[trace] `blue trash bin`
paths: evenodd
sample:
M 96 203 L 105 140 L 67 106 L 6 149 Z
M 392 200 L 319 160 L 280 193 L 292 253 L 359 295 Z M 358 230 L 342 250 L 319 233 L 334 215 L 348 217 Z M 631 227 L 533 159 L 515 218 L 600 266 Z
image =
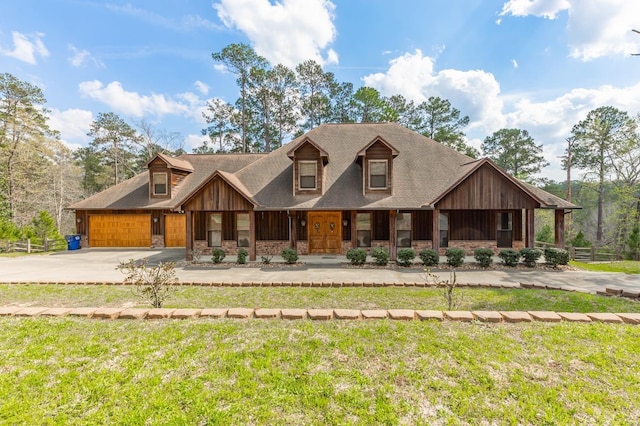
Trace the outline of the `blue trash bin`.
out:
M 81 236 L 79 235 L 67 235 L 66 234 L 65 239 L 67 242 L 68 250 L 76 250 L 80 249 L 80 244 Z

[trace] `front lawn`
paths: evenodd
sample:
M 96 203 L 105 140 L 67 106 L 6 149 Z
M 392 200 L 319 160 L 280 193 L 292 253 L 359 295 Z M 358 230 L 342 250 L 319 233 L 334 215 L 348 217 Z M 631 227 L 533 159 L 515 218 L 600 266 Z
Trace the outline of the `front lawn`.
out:
M 570 265 L 578 269 L 590 271 L 603 272 L 621 272 L 629 274 L 640 274 L 640 261 L 621 261 L 601 263 L 587 263 L 574 261 L 570 261 Z
M 288 287 L 264 288 L 178 286 L 164 307 L 213 308 L 248 307 L 253 308 L 293 308 L 406 309 L 430 309 L 443 310 L 447 308 L 439 289 L 432 288 L 414 288 L 396 287 L 374 288 L 310 288 Z M 485 288 L 459 288 L 457 310 L 495 310 L 499 311 L 522 310 L 544 310 L 568 312 L 640 312 L 640 303 L 629 299 L 555 290 L 504 289 Z M 2 305 L 22 305 L 80 307 L 84 306 L 117 307 L 126 306 L 149 307 L 134 296 L 129 286 L 61 285 L 44 285 L 0 284 L 0 299 Z
M 29 318 L 1 317 L 0 322 L 0 424 L 123 424 L 132 425 L 155 424 L 346 424 L 363 425 L 392 424 L 422 425 L 441 424 L 635 424 L 640 416 L 640 363 L 636 362 L 640 347 L 640 326 L 562 323 L 495 324 L 445 322 L 353 321 L 213 320 L 109 321 L 74 318 Z

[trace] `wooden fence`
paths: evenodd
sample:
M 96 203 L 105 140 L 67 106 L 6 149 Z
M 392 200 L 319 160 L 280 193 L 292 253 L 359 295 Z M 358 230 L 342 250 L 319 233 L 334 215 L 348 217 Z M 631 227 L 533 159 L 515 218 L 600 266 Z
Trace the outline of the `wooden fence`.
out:
M 19 252 L 34 253 L 67 250 L 67 242 L 63 240 L 45 240 L 43 244 L 38 244 L 32 243 L 30 239 L 25 240 L 11 241 L 0 241 L 0 252 L 4 252 L 8 253 L 13 252 Z
M 613 249 L 605 248 L 585 247 L 576 247 L 568 246 L 564 248 L 569 252 L 570 259 L 573 260 L 582 262 L 605 261 L 612 261 L 619 260 L 619 257 Z M 556 246 L 551 243 L 536 241 L 533 246 L 542 250 L 546 248 L 551 248 Z

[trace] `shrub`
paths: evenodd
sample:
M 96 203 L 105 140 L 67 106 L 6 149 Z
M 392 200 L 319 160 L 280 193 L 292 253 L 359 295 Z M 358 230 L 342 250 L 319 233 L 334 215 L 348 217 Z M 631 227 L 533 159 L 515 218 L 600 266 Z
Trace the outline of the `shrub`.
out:
M 636 224 L 633 228 L 626 241 L 626 248 L 624 254 L 626 260 L 640 260 L 640 227 Z
M 542 251 L 538 249 L 532 248 L 524 248 L 520 250 L 520 255 L 524 264 L 528 267 L 534 267 L 539 258 L 542 256 Z
M 287 248 L 282 250 L 281 255 L 284 259 L 287 264 L 295 264 L 297 261 L 299 257 L 296 250 L 289 248 Z
M 498 256 L 503 262 L 507 266 L 513 267 L 517 266 L 521 256 L 519 252 L 515 250 L 511 249 L 504 249 L 499 252 Z
M 404 248 L 406 249 L 400 249 L 397 254 L 397 264 L 402 265 L 400 266 L 408 267 L 412 265 L 414 260 L 416 256 L 416 254 L 414 250 L 409 248 Z
M 366 261 L 367 254 L 365 250 L 361 249 L 349 249 L 346 254 L 347 259 L 351 262 L 352 265 L 363 265 Z
M 384 266 L 387 265 L 390 257 L 389 252 L 386 248 L 380 247 L 376 247 L 371 250 L 371 256 L 375 259 L 375 263 L 380 266 Z
M 579 231 L 577 235 L 570 241 L 570 245 L 574 247 L 590 247 L 592 243 L 585 239 L 585 237 L 582 231 Z
M 246 264 L 246 259 L 248 255 L 249 254 L 247 250 L 241 248 L 241 249 L 238 250 L 237 257 L 237 263 L 240 264 Z
M 438 275 L 431 273 L 427 268 L 426 275 L 426 280 L 428 284 L 433 283 L 439 290 L 447 306 L 448 311 L 454 309 L 459 303 L 461 298 L 457 291 L 457 279 L 455 270 L 450 271 L 450 280 L 443 280 Z
M 538 233 L 535 234 L 535 240 L 537 241 L 549 243 L 554 243 L 554 234 L 552 229 L 550 225 L 549 224 L 545 224 Z
M 418 255 L 422 261 L 425 266 L 435 266 L 439 264 L 439 254 L 436 250 L 430 249 L 422 249 Z
M 137 263 L 132 259 L 127 262 L 121 262 L 116 268 L 126 275 L 124 280 L 124 284 L 133 285 L 133 294 L 145 300 L 155 308 L 161 308 L 163 303 L 171 294 L 176 288 L 172 285 L 178 282 L 175 271 L 173 262 L 161 263 L 153 267 L 147 267 L 147 259 L 143 259 Z
M 474 257 L 476 261 L 480 266 L 484 268 L 488 268 L 492 264 L 493 260 L 492 258 L 493 254 L 492 250 L 488 248 L 478 248 L 474 250 Z
M 214 248 L 212 251 L 212 261 L 217 264 L 222 262 L 226 256 L 226 255 L 225 251 L 219 248 Z
M 272 259 L 272 256 L 261 256 L 261 260 L 263 264 L 270 264 Z
M 461 266 L 464 262 L 465 254 L 465 250 L 458 248 L 448 248 L 445 253 L 445 255 L 447 258 L 447 264 L 453 267 L 457 267 Z
M 569 255 L 568 251 L 562 249 L 554 248 L 546 248 L 544 252 L 545 260 L 547 264 L 553 266 L 554 268 L 560 265 L 567 265 L 569 261 Z

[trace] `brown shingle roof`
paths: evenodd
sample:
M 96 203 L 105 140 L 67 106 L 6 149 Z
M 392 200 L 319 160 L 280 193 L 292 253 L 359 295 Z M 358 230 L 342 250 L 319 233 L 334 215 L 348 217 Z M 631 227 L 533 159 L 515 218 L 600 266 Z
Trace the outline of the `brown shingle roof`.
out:
M 182 166 L 188 165 L 194 170 L 173 190 L 172 199 L 149 199 L 149 172 L 146 171 L 90 197 L 73 204 L 68 208 L 77 210 L 88 209 L 116 209 L 120 210 L 135 209 L 177 209 L 190 194 L 218 170 L 230 173 L 234 173 L 251 163 L 265 156 L 265 154 L 185 154 L 173 159 L 172 164 L 178 164 Z

